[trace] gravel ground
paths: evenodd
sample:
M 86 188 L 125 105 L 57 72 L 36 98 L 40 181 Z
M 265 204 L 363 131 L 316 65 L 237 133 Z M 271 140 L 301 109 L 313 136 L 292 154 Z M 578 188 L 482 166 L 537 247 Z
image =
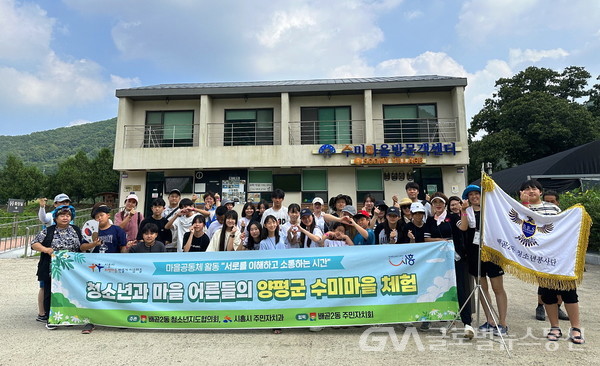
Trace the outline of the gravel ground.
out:
M 282 335 L 275 335 L 266 330 L 202 331 L 165 331 L 133 330 L 98 327 L 91 335 L 83 335 L 77 327 L 48 331 L 43 324 L 35 321 L 37 285 L 35 275 L 37 258 L 19 259 L 0 259 L 0 308 L 4 317 L 0 325 L 0 334 L 3 340 L 0 350 L 0 365 L 53 365 L 110 364 L 114 365 L 223 364 L 297 364 L 359 365 L 399 363 L 409 365 L 555 365 L 575 364 L 588 365 L 600 363 L 600 352 L 597 343 L 599 337 L 600 291 L 600 266 L 588 264 L 583 283 L 578 291 L 586 344 L 582 346 L 573 345 L 564 337 L 557 342 L 547 342 L 544 336 L 550 324 L 535 320 L 536 287 L 506 275 L 505 281 L 509 302 L 508 322 L 509 336 L 506 341 L 510 357 L 498 338 L 481 336 L 471 341 L 464 341 L 457 332 L 443 339 L 438 328 L 444 324 L 436 323 L 428 332 L 401 325 L 386 328 L 370 334 L 365 334 L 376 329 L 364 327 L 341 329 L 326 329 L 316 334 L 304 329 L 284 329 Z M 560 321 L 565 336 L 569 330 L 568 322 Z M 397 338 L 395 342 L 383 330 L 393 330 Z

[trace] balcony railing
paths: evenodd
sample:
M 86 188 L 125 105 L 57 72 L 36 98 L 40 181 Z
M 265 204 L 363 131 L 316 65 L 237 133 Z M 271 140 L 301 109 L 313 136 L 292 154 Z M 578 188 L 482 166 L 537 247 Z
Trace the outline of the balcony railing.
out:
M 365 142 L 365 120 L 338 120 L 336 121 L 297 121 L 289 122 L 289 141 L 291 145 L 297 145 L 346 144 L 356 144 Z
M 281 145 L 281 122 L 239 122 L 241 121 L 227 122 L 222 123 L 214 122 L 208 124 L 208 146 L 246 146 L 269 145 Z
M 185 147 L 198 146 L 198 140 L 197 135 L 199 130 L 198 125 L 184 124 L 186 125 L 155 126 L 157 125 L 125 125 L 124 148 L 149 148 L 172 147 Z
M 456 118 L 431 118 L 427 119 L 392 119 L 374 120 L 374 124 L 382 124 L 384 141 L 386 143 L 417 143 L 452 142 L 458 140 L 457 122 Z

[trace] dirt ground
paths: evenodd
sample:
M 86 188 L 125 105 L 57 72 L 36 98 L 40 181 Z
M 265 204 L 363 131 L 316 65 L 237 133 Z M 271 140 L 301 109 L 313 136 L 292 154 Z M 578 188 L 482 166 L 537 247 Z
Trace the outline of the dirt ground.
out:
M 444 324 L 437 323 L 427 332 L 403 325 L 381 328 L 358 327 L 343 329 L 326 329 L 318 333 L 310 332 L 306 329 L 284 329 L 282 335 L 274 335 L 269 330 L 200 331 L 153 331 L 120 329 L 99 327 L 90 335 L 81 334 L 81 328 L 75 327 L 51 331 L 44 328 L 44 324 L 35 321 L 37 286 L 35 275 L 37 260 L 32 258 L 18 259 L 0 259 L 0 307 L 3 318 L 0 324 L 0 365 L 141 365 L 247 364 L 344 365 L 396 364 L 415 365 L 554 365 L 576 364 L 585 365 L 600 364 L 599 338 L 600 290 L 600 266 L 588 265 L 582 286 L 578 289 L 582 324 L 586 341 L 584 346 L 576 346 L 567 340 L 568 322 L 560 321 L 564 336 L 557 342 L 547 342 L 544 337 L 550 324 L 535 320 L 536 287 L 505 275 L 505 285 L 509 300 L 508 324 L 509 332 L 506 342 L 510 356 L 498 338 L 487 335 L 465 342 L 457 332 L 443 339 L 439 327 Z

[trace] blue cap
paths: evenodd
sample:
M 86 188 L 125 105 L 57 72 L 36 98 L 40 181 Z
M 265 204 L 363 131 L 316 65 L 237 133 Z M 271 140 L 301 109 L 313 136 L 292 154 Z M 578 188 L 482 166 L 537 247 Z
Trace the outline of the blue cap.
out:
M 463 200 L 467 200 L 468 198 L 468 194 L 471 192 L 475 191 L 481 193 L 481 189 L 479 186 L 475 185 L 468 185 L 463 192 L 462 197 Z
M 56 208 L 53 212 L 52 217 L 53 215 L 53 219 L 56 219 L 58 215 L 62 212 L 64 212 L 69 211 L 71 215 L 71 220 L 74 220 L 76 215 L 75 214 L 75 209 L 73 206 L 69 205 L 63 205 L 56 207 Z

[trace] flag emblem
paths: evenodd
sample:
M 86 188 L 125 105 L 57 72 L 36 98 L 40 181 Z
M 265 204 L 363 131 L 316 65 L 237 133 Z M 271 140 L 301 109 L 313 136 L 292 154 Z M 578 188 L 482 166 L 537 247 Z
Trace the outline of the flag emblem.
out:
M 518 213 L 513 209 L 511 209 L 508 214 L 512 222 L 518 225 L 521 225 L 521 234 L 514 238 L 519 240 L 523 246 L 528 247 L 538 246 L 539 245 L 534 236 L 536 232 L 540 232 L 546 234 L 550 233 L 554 228 L 553 224 L 551 223 L 538 227 L 538 226 L 533 218 L 527 215 L 527 220 L 521 219 Z

